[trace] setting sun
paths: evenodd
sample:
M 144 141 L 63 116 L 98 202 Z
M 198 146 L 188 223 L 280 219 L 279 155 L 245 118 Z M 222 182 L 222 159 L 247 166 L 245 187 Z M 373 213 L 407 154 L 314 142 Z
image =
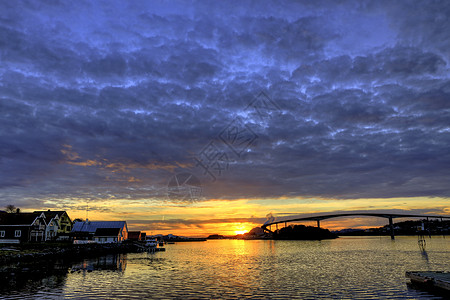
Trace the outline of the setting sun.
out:
M 252 227 L 251 224 L 243 223 L 237 223 L 235 224 L 234 225 L 234 233 L 237 235 L 246 233 L 251 230 Z

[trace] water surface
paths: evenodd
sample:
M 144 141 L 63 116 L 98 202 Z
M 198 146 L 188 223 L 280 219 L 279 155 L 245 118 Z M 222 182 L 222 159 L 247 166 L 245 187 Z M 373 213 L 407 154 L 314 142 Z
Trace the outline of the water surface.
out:
M 408 287 L 404 272 L 418 270 L 449 270 L 450 254 L 450 239 L 441 237 L 426 238 L 425 252 L 419 248 L 416 237 L 398 237 L 392 242 L 389 237 L 345 237 L 334 240 L 314 241 L 212 240 L 205 242 L 194 242 L 166 245 L 166 252 L 128 254 L 90 259 L 68 266 L 68 272 L 32 279 L 2 288 L 0 299 L 146 299 L 190 299 L 246 298 L 263 299 L 421 299 L 439 299 L 437 296 Z

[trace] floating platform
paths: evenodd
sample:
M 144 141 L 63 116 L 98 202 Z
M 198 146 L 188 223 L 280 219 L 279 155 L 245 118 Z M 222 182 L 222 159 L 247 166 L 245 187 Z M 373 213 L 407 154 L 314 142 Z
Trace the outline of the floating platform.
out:
M 411 283 L 422 287 L 428 289 L 436 289 L 442 291 L 446 291 L 446 292 L 450 291 L 450 272 L 444 271 L 409 271 L 411 272 L 406 272 L 405 276 L 411 280 Z
M 166 249 L 165 248 L 157 247 L 159 248 L 155 247 L 150 247 L 145 249 L 147 250 L 145 251 L 152 253 L 160 251 L 166 251 Z

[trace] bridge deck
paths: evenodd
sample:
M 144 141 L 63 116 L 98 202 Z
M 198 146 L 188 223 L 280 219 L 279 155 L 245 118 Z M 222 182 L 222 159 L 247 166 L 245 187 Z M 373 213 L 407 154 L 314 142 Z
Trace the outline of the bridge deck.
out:
M 380 217 L 389 219 L 390 234 L 392 239 L 394 239 L 394 228 L 393 219 L 396 218 L 412 218 L 410 217 L 427 218 L 425 219 L 434 218 L 439 219 L 450 218 L 450 216 L 437 216 L 425 215 L 403 214 L 377 213 L 366 212 L 350 212 L 344 213 L 321 215 L 318 215 L 300 218 L 296 218 L 287 220 L 282 220 L 263 224 L 261 227 L 264 231 L 272 232 L 271 229 L 268 229 L 269 226 L 284 223 L 300 221 L 317 221 L 317 227 L 320 227 L 320 221 L 326 219 L 339 217 L 352 216 L 365 216 Z
M 272 222 L 264 224 L 262 227 L 264 229 L 269 226 L 283 223 L 299 221 L 319 221 L 331 218 L 350 216 L 366 216 L 379 217 L 391 219 L 398 218 L 413 218 L 411 217 L 420 218 L 432 218 L 437 219 L 450 218 L 450 216 L 436 216 L 426 215 L 404 214 L 400 214 L 378 213 L 338 213 L 340 214 L 335 214 L 319 215 L 299 218 L 282 220 Z

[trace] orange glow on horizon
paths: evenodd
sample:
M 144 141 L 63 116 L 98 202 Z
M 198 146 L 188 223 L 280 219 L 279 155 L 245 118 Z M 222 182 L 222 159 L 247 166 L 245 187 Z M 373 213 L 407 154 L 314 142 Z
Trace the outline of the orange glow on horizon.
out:
M 122 220 L 127 221 L 129 230 L 137 230 L 152 234 L 172 234 L 180 236 L 205 237 L 214 234 L 229 236 L 246 233 L 256 227 L 260 227 L 266 220 L 267 212 L 273 212 L 274 217 L 279 220 L 296 214 L 329 213 L 335 211 L 346 211 L 370 209 L 377 210 L 397 209 L 412 213 L 416 210 L 424 211 L 428 210 L 430 214 L 443 215 L 450 210 L 448 199 L 442 198 L 418 198 L 328 200 L 312 199 L 314 200 L 296 198 L 223 200 L 218 199 L 201 201 L 194 203 L 183 203 L 160 200 L 136 199 L 106 199 L 102 201 L 87 201 L 83 199 L 65 199 L 63 204 L 56 205 L 53 199 L 46 200 L 43 207 L 32 207 L 22 208 L 23 211 L 46 210 L 66 210 L 72 220 L 76 218 L 87 219 L 94 221 L 105 221 Z M 320 221 L 320 227 L 332 230 L 351 228 L 365 229 L 387 225 L 388 221 L 384 218 L 366 217 L 341 217 Z M 318 226 L 315 221 L 306 221 L 298 224 L 309 226 Z M 405 220 L 395 218 L 394 224 Z M 282 222 L 278 228 L 285 227 Z
M 245 223 L 237 223 L 235 224 L 234 225 L 234 234 L 239 235 L 239 234 L 243 234 L 249 232 L 252 228 L 256 227 L 251 225 L 253 224 Z

